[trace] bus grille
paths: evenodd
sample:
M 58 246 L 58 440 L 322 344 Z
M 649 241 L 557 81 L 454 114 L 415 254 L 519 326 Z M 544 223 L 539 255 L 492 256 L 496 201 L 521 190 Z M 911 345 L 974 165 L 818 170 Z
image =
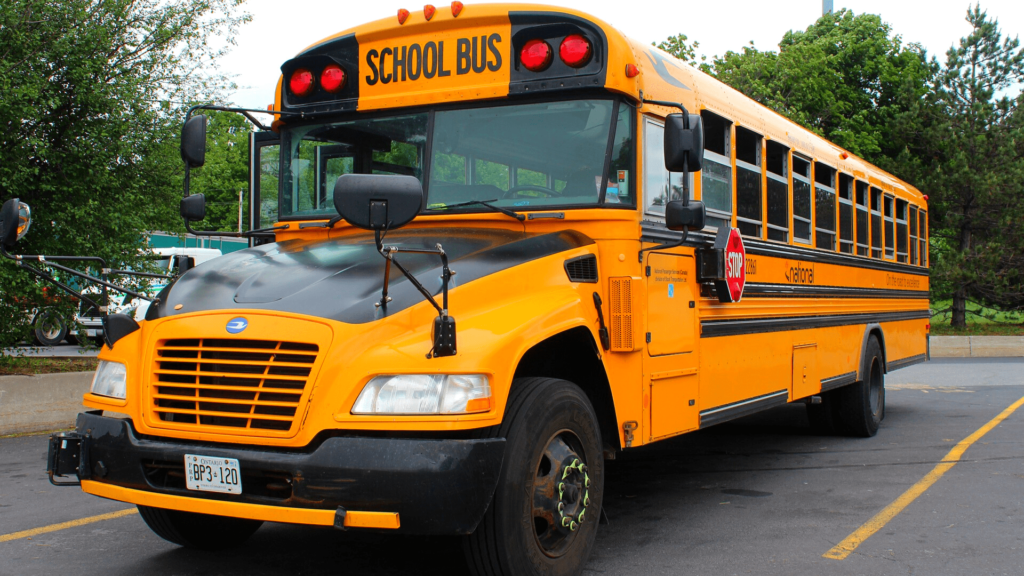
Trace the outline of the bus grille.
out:
M 221 433 L 237 433 L 246 430 L 275 431 L 272 435 L 283 436 L 292 431 L 301 413 L 300 406 L 306 392 L 310 374 L 317 357 L 318 346 L 314 344 L 259 340 L 209 339 L 174 339 L 157 342 L 152 398 L 155 417 L 170 427 L 184 429 L 222 428 Z

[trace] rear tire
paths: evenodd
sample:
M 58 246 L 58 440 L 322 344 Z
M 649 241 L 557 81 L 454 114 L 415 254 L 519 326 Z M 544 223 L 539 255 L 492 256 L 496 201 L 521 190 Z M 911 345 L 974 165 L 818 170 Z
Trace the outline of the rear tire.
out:
M 600 431 L 595 411 L 585 393 L 577 386 L 567 381 L 547 378 L 522 378 L 514 380 L 502 424 L 491 431 L 493 435 L 508 439 L 498 485 L 489 508 L 475 532 L 464 539 L 464 549 L 469 570 L 477 576 L 522 576 L 535 574 L 573 576 L 581 573 L 592 550 L 597 531 L 603 495 L 603 456 Z
M 882 349 L 876 337 L 872 336 L 868 339 L 864 357 L 863 380 L 837 390 L 840 401 L 838 415 L 847 432 L 853 436 L 870 437 L 875 435 L 884 416 L 885 396 Z
M 162 509 L 138 505 L 140 516 L 155 534 L 172 543 L 184 547 L 209 551 L 216 551 L 239 546 L 262 526 L 262 521 L 226 517 Z

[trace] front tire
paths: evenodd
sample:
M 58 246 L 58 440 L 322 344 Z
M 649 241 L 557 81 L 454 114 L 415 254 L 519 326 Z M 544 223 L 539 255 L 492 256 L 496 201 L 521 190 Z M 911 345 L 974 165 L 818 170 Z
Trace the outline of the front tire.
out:
M 478 576 L 575 575 L 582 573 L 596 537 L 603 496 L 603 456 L 600 432 L 595 411 L 585 393 L 577 386 L 567 381 L 547 378 L 520 378 L 513 382 L 504 420 L 494 433 L 507 439 L 505 455 L 499 480 L 491 505 L 475 532 L 466 538 L 464 547 L 470 571 Z
M 215 551 L 240 546 L 262 525 L 262 521 L 226 517 L 171 510 L 138 505 L 140 516 L 155 534 L 172 543 L 184 547 L 209 551 Z
M 33 322 L 33 335 L 36 343 L 42 346 L 54 346 L 60 343 L 64 339 L 67 334 L 67 324 L 58 312 L 53 310 L 45 310 L 37 314 Z

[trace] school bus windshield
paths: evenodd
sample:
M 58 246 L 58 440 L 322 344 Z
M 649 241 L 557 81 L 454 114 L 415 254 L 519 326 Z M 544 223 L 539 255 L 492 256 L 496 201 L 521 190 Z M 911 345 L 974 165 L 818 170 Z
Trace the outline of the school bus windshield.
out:
M 286 150 L 281 208 L 282 219 L 333 217 L 333 189 L 336 178 L 347 173 L 400 174 L 415 176 L 425 185 L 427 211 L 437 213 L 451 205 L 480 200 L 515 209 L 569 208 L 601 205 L 634 205 L 630 182 L 633 108 L 610 99 L 595 99 L 428 111 L 301 126 L 283 132 L 282 139 Z M 470 205 L 456 208 L 460 211 L 482 211 L 482 207 Z M 428 139 L 428 126 L 434 130 Z

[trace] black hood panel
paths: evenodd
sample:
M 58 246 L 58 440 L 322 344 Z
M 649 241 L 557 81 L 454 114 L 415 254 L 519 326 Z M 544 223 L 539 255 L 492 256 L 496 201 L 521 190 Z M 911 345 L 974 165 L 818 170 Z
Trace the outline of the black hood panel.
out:
M 243 308 L 279 311 L 306 315 L 349 323 L 366 323 L 385 316 L 375 305 L 380 299 L 386 260 L 376 251 L 371 233 L 329 240 L 293 240 L 261 246 L 227 254 L 187 272 L 165 293 L 155 317 L 215 310 Z M 392 231 L 383 242 L 400 248 L 397 258 L 427 289 L 436 294 L 441 290 L 441 263 L 436 255 L 404 253 L 401 248 L 433 248 L 440 242 L 448 256 L 450 267 L 456 273 L 451 286 L 457 286 L 520 264 L 594 243 L 591 239 L 575 230 L 536 235 L 492 229 L 430 229 Z M 423 297 L 397 269 L 392 268 L 389 295 L 394 299 L 387 305 L 387 314 L 393 314 L 423 301 Z

